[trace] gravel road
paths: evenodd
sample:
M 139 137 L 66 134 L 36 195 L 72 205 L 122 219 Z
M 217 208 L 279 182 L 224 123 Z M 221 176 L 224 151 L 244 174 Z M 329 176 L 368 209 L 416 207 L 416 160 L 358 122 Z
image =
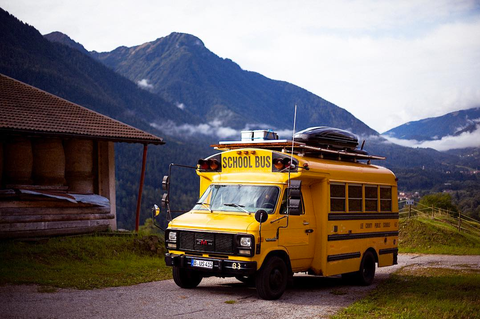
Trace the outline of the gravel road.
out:
M 399 264 L 392 267 L 378 268 L 374 284 L 368 287 L 347 286 L 340 278 L 320 278 L 298 274 L 294 276 L 294 285 L 287 290 L 280 300 L 268 301 L 259 299 L 254 288 L 250 288 L 234 279 L 207 278 L 195 289 L 187 290 L 178 288 L 172 280 L 154 282 L 132 286 L 90 290 L 60 289 L 53 293 L 40 293 L 36 285 L 10 286 L 0 286 L 0 318 L 184 318 L 303 318 L 326 318 L 364 296 L 392 273 L 402 267 L 443 267 L 456 268 L 461 267 L 480 268 L 480 256 L 458 256 L 401 254 L 399 258 Z

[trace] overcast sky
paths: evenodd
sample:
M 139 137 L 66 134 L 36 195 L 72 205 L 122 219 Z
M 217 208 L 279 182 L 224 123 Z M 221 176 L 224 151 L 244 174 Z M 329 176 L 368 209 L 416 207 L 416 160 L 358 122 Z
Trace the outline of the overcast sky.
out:
M 266 1 L 166 0 L 107 1 L 91 0 L 0 0 L 0 6 L 21 20 L 35 27 L 43 34 L 61 31 L 85 46 L 87 50 L 110 51 L 121 45 L 134 46 L 166 36 L 172 32 L 185 32 L 199 37 L 211 51 L 224 58 L 230 58 L 246 70 L 255 71 L 273 79 L 287 81 L 304 88 L 345 109 L 380 133 L 409 121 L 440 115 L 457 110 L 480 106 L 480 1 L 443 0 L 421 1 L 292 1 L 270 0 Z

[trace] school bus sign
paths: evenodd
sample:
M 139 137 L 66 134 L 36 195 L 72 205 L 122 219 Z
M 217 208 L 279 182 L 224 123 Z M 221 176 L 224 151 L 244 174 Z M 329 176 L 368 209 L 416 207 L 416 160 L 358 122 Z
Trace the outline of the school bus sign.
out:
M 266 171 L 271 170 L 272 164 L 272 152 L 263 150 L 245 150 L 241 151 L 229 152 L 222 155 L 221 161 L 222 165 L 222 171 L 226 173 L 229 172 L 235 172 L 240 170 L 245 171 Z

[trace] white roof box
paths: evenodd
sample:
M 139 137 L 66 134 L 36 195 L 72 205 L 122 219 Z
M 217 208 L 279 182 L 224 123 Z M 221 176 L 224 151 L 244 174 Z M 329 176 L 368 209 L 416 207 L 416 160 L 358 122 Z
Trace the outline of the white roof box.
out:
M 274 140 L 278 140 L 278 135 L 272 130 L 253 130 L 249 131 L 241 131 L 241 139 L 243 142 L 250 141 L 257 141 Z

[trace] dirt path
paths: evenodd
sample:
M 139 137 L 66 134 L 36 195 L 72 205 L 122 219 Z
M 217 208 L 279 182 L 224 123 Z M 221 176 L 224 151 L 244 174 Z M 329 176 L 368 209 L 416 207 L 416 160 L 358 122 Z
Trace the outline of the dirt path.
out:
M 364 296 L 397 269 L 407 266 L 416 267 L 467 267 L 480 269 L 480 256 L 411 255 L 399 255 L 399 265 L 377 269 L 377 274 L 373 285 L 368 287 L 347 286 L 340 278 L 319 278 L 298 274 L 294 278 L 294 286 L 286 291 L 279 301 L 267 301 L 259 299 L 254 288 L 250 288 L 234 279 L 222 279 L 212 278 L 204 279 L 197 289 L 189 290 L 179 289 L 172 280 L 148 283 L 132 286 L 90 290 L 61 289 L 54 293 L 40 293 L 37 286 L 0 286 L 0 317 L 5 318 L 180 318 L 310 318 L 326 318 Z

